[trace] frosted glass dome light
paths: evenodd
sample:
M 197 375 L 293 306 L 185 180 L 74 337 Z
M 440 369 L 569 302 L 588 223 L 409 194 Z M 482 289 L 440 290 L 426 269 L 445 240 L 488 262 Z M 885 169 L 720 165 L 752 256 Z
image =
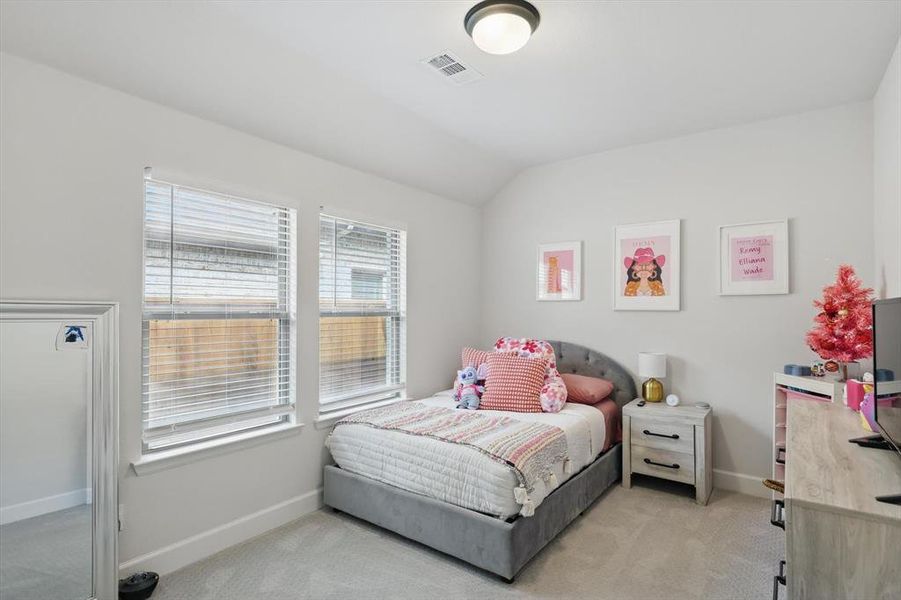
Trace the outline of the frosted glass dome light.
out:
M 486 16 L 473 27 L 472 37 L 474 44 L 487 53 L 500 55 L 512 53 L 525 45 L 531 36 L 531 29 L 526 20 L 517 15 L 502 13 Z
M 500 55 L 512 53 L 521 48 L 526 44 L 537 27 L 540 19 L 537 9 L 529 3 L 522 0 L 487 0 L 474 6 L 467 14 L 464 20 L 466 30 L 478 48 L 488 53 Z

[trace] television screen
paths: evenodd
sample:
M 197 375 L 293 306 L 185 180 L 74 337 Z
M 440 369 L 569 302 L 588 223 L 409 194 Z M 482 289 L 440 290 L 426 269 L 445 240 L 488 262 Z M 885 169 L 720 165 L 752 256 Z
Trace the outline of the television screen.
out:
M 874 301 L 873 308 L 874 357 L 876 403 L 875 404 L 875 419 L 885 439 L 901 452 L 901 298 Z

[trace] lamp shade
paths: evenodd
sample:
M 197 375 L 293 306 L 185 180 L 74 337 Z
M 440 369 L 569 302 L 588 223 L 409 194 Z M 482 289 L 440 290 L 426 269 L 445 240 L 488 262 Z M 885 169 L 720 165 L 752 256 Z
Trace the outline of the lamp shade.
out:
M 639 353 L 639 376 L 653 378 L 666 378 L 666 354 L 660 353 L 644 353 Z

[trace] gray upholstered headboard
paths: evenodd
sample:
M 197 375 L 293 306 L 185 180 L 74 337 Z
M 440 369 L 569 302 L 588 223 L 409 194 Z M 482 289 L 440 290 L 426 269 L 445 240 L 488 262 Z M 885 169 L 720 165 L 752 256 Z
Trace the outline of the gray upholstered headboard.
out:
M 548 340 L 553 347 L 556 355 L 557 367 L 560 373 L 570 373 L 603 378 L 614 383 L 614 399 L 619 406 L 623 406 L 637 397 L 637 390 L 632 376 L 627 370 L 614 360 L 601 353 L 582 346 L 566 342 Z

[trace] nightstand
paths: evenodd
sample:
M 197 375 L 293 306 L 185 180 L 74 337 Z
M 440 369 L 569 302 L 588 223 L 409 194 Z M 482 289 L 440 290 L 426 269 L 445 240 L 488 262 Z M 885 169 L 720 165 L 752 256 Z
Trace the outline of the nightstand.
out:
M 630 489 L 632 472 L 695 485 L 696 503 L 707 504 L 712 487 L 711 408 L 702 408 L 691 405 L 671 407 L 662 402 L 658 403 L 647 402 L 643 407 L 636 406 L 640 399 L 635 399 L 623 408 L 623 463 L 622 486 Z

